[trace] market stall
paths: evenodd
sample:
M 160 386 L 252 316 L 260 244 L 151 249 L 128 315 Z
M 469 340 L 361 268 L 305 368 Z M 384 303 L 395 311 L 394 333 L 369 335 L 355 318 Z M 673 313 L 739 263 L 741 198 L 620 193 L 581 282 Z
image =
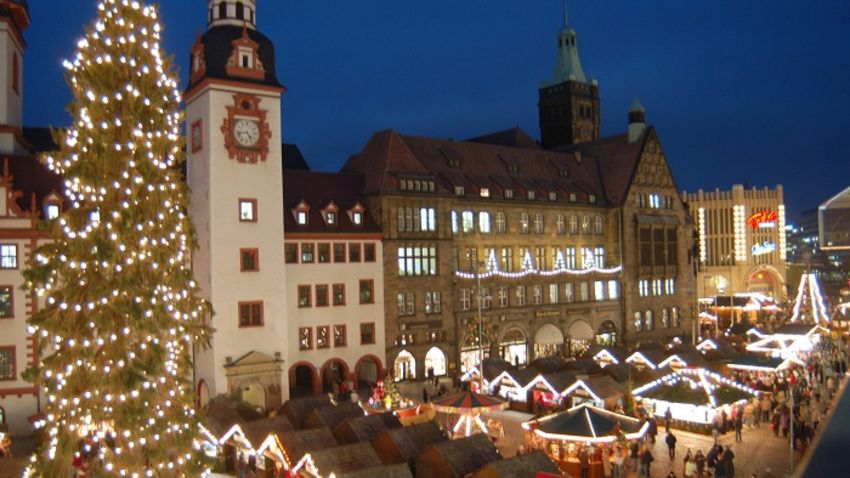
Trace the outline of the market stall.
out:
M 523 423 L 522 427 L 525 431 L 525 447 L 531 450 L 542 450 L 565 472 L 571 476 L 582 476 L 580 467 L 579 454 L 587 453 L 590 465 L 590 478 L 601 478 L 605 476 L 601 456 L 617 444 L 626 447 L 629 441 L 642 439 L 649 429 L 649 423 L 632 417 L 612 412 L 585 403 L 566 411 Z
M 451 430 L 455 436 L 470 436 L 476 428 L 487 435 L 490 430 L 481 419 L 480 414 L 488 410 L 492 411 L 503 410 L 509 406 L 508 402 L 500 398 L 489 396 L 467 391 L 454 394 L 444 398 L 437 400 L 432 403 L 436 411 L 450 415 L 459 415 L 459 419 Z

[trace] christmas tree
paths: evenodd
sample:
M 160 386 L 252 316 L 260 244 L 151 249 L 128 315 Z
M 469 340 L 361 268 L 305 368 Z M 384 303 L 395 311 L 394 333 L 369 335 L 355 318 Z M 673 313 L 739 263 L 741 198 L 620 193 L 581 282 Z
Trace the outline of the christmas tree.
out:
M 829 318 L 826 306 L 822 297 L 817 279 L 813 272 L 807 272 L 802 275 L 792 314 L 790 321 L 795 322 L 799 321 L 825 324 L 829 322 Z
M 74 123 L 60 135 L 61 153 L 43 158 L 48 167 L 65 177 L 67 210 L 52 222 L 52 242 L 38 249 L 26 273 L 27 285 L 46 305 L 29 320 L 31 334 L 38 338 L 41 361 L 27 375 L 44 389 L 44 444 L 34 457 L 28 474 L 43 477 L 67 476 L 72 466 L 85 469 L 89 477 L 194 477 L 207 472 L 202 458 L 191 374 L 192 345 L 207 346 L 210 332 L 203 324 L 210 312 L 191 276 L 190 256 L 195 234 L 186 213 L 188 192 L 180 176 L 180 163 L 184 160 L 179 108 L 181 97 L 176 76 L 161 50 L 158 11 L 135 0 L 103 0 L 72 61 L 64 62 L 74 101 L 68 106 Z

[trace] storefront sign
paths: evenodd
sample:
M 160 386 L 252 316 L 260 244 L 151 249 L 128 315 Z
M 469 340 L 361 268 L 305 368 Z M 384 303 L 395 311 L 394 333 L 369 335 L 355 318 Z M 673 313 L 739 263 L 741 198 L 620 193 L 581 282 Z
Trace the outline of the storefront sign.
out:
M 751 249 L 751 253 L 753 256 L 757 256 L 774 252 L 776 249 L 776 244 L 772 242 L 768 241 L 764 241 L 763 243 L 759 244 L 754 244 Z
M 767 210 L 754 213 L 748 218 L 747 223 L 752 229 L 765 228 L 774 228 L 778 219 L 778 215 L 777 212 Z
M 558 311 L 536 311 L 535 314 L 535 318 L 541 319 L 542 318 L 559 318 L 560 316 L 560 312 Z

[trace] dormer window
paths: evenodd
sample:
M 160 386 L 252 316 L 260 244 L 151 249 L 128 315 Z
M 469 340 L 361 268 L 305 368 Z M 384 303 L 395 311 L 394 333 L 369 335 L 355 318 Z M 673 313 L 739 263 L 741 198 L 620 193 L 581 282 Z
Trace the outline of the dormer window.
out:
M 507 189 L 504 191 L 504 195 L 505 199 L 513 199 L 514 195 L 514 191 L 511 189 Z
M 596 203 L 596 197 L 594 194 L 590 194 L 588 197 L 588 201 L 591 203 Z
M 535 200 L 536 198 L 536 192 L 532 190 L 531 190 L 527 192 L 527 196 L 528 200 Z
M 569 198 L 570 202 L 576 202 L 577 198 L 576 194 L 574 193 L 570 193 Z
M 296 214 L 296 220 L 299 225 L 306 225 L 307 223 L 307 212 L 302 210 L 303 211 L 297 211 Z
M 348 212 L 350 219 L 352 223 L 355 227 L 361 227 L 364 222 L 364 217 L 365 209 L 361 203 L 357 202 Z
M 480 192 L 480 196 L 484 198 L 486 198 L 490 197 L 490 192 L 488 188 L 481 188 Z
M 309 213 L 310 207 L 306 202 L 302 200 L 292 211 L 296 222 L 300 226 L 304 226 L 308 225 L 309 219 Z
M 549 201 L 556 201 L 557 199 L 557 193 L 555 192 L 550 192 L 549 191 L 548 196 Z
M 336 213 L 334 212 L 327 212 L 326 215 L 326 221 L 329 226 L 337 225 L 336 224 Z
M 322 212 L 326 225 L 332 227 L 336 227 L 338 220 L 338 208 L 334 202 L 330 202 L 323 210 Z
M 362 225 L 363 221 L 363 213 L 361 212 L 353 212 L 352 215 L 352 222 L 357 226 L 358 226 Z
M 46 219 L 50 220 L 55 219 L 59 216 L 60 212 L 60 208 L 58 204 L 47 204 L 45 207 L 45 215 Z
M 458 196 L 464 196 L 465 194 L 465 190 L 463 186 L 455 186 L 454 189 L 455 195 Z

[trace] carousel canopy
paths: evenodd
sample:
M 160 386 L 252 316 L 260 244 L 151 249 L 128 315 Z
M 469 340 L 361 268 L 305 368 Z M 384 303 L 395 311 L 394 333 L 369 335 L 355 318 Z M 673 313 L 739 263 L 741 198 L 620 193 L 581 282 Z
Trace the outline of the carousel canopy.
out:
M 599 442 L 614 441 L 617 437 L 616 433 L 618 429 L 629 439 L 636 439 L 642 437 L 648 429 L 648 422 L 641 423 L 638 419 L 612 412 L 585 403 L 568 410 L 524 423 L 523 428 L 530 430 L 546 439 L 557 440 L 591 442 Z
M 788 368 L 793 364 L 803 364 L 800 361 L 792 357 L 785 358 L 777 357 L 773 357 L 762 355 L 742 355 L 732 360 L 728 365 L 729 369 L 760 371 L 769 372 L 776 372 Z
M 672 403 L 717 407 L 721 405 L 736 403 L 741 400 L 756 396 L 758 392 L 743 384 L 734 381 L 714 372 L 701 368 L 688 368 L 673 372 L 635 389 L 632 393 L 638 398 L 645 398 Z
M 441 399 L 432 402 L 434 408 L 438 411 L 446 413 L 460 413 L 476 411 L 493 410 L 499 410 L 507 408 L 508 402 L 500 398 L 489 396 L 467 391 L 453 394 Z

